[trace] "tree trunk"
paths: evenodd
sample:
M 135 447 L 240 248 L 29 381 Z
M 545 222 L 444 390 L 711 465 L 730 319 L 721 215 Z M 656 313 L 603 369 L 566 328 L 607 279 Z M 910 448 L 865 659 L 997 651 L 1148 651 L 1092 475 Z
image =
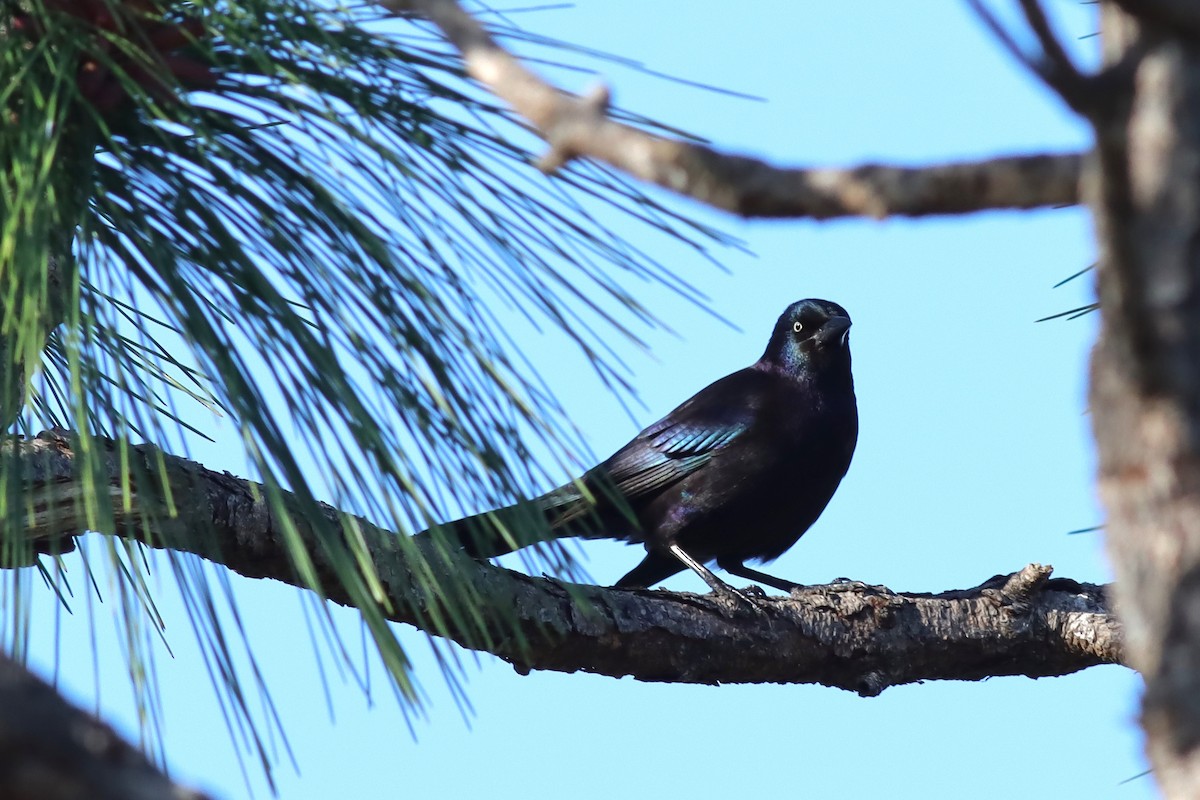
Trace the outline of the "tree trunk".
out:
M 1097 274 L 1103 327 L 1092 357 L 1091 409 L 1099 456 L 1099 490 L 1108 513 L 1108 542 L 1117 577 L 1115 602 L 1126 628 L 1127 659 L 1146 679 L 1141 715 L 1154 773 L 1168 798 L 1200 798 L 1200 40 L 1128 15 L 1109 2 L 1101 12 L 1105 64 L 1116 81 L 1108 85 L 1096 115 L 1097 149 L 1087 177 L 1086 196 L 1094 211 L 1100 248 Z

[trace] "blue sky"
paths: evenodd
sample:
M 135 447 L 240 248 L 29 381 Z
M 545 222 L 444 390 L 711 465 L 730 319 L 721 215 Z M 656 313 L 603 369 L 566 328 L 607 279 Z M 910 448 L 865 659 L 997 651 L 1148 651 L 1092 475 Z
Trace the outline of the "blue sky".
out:
M 834 299 L 850 311 L 861 429 L 856 461 L 820 522 L 769 571 L 812 584 L 843 576 L 914 592 L 962 588 L 1034 561 L 1053 564 L 1060 576 L 1100 582 L 1108 578 L 1100 534 L 1066 535 L 1104 519 L 1094 499 L 1085 378 L 1096 317 L 1034 324 L 1036 319 L 1090 301 L 1089 279 L 1051 287 L 1094 260 L 1088 215 L 1079 209 L 911 221 L 741 222 L 679 200 L 676 205 L 744 240 L 750 252 L 717 251 L 726 272 L 613 216 L 614 228 L 664 260 L 704 291 L 725 323 L 654 286 L 638 292 L 674 330 L 647 332 L 648 352 L 622 352 L 642 400 L 632 420 L 571 351 L 550 335 L 523 334 L 519 343 L 555 391 L 595 455 L 603 457 L 704 385 L 757 359 L 778 313 L 801 296 Z M 404 630 L 430 703 L 410 729 L 376 669 L 370 697 L 332 671 L 327 703 L 298 592 L 282 585 L 234 578 L 232 584 L 300 771 L 283 762 L 275 772 L 284 798 L 424 795 L 510 797 L 770 796 L 1005 797 L 1030 785 L 1038 796 L 1145 798 L 1153 795 L 1149 777 L 1121 783 L 1144 770 L 1135 718 L 1138 681 L 1128 670 L 1110 666 L 1059 679 L 1010 678 L 892 688 L 875 700 L 810 686 L 673 687 L 582 675 L 518 674 L 487 655 L 468 667 L 470 713 L 463 715 L 443 685 L 420 632 Z M 766 98 L 758 102 L 707 92 L 620 67 L 603 68 L 619 105 L 706 136 L 719 147 L 785 164 L 848 165 L 870 160 L 915 163 L 1084 147 L 1088 130 L 1004 54 L 960 4 L 818 3 L 670 4 L 583 0 L 572 7 L 517 16 L 531 30 L 642 61 L 649 69 Z M 249 793 L 168 577 L 160 592 L 173 658 L 159 649 L 167 759 L 176 777 L 231 799 Z M 137 737 L 118 641 L 101 623 L 95 671 L 84 618 L 61 621 L 60 686 Z M 615 580 L 639 560 L 638 550 L 591 541 L 582 547 L 588 570 L 601 584 Z M 48 675 L 55 659 L 48 598 L 42 598 L 31 662 Z M 1088 4 L 1055 3 L 1063 33 L 1079 38 L 1097 29 Z M 242 463 L 228 441 L 192 451 L 207 467 L 237 471 Z M 687 573 L 667 582 L 669 588 L 704 591 L 700 580 Z M 569 88 L 584 90 L 594 79 L 559 73 Z M 250 788 L 268 796 L 255 765 L 247 764 Z M 334 615 L 357 644 L 352 617 L 338 609 Z M 1075 42 L 1088 58 L 1095 39 Z

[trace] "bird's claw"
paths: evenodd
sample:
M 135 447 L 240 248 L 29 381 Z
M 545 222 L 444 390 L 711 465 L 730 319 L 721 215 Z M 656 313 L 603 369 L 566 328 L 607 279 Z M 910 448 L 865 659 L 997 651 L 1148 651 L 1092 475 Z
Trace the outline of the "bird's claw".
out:
M 827 584 L 802 587 L 796 587 L 811 590 L 816 590 L 828 592 L 854 592 L 869 591 L 876 588 L 861 581 L 840 577 L 835 579 Z
M 860 588 L 866 588 L 869 586 L 861 581 L 851 579 L 844 577 L 839 577 L 830 582 L 833 585 Z
M 758 586 L 749 586 L 741 590 L 735 588 L 727 584 L 723 584 L 719 587 L 713 585 L 714 594 L 732 601 L 736 605 L 744 607 L 760 615 L 766 613 L 761 601 L 766 598 L 766 593 Z

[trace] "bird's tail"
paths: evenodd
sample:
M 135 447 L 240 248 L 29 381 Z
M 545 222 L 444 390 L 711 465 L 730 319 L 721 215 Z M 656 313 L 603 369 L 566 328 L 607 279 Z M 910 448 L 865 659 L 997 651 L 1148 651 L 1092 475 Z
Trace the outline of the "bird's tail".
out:
M 545 516 L 534 504 L 521 504 L 502 508 L 437 525 L 420 535 L 440 540 L 450 547 L 461 550 L 472 557 L 482 559 L 503 555 L 537 543 L 560 538 L 563 534 L 555 534 Z
M 418 536 L 432 538 L 476 558 L 489 558 L 506 554 L 530 546 L 567 538 L 603 538 L 611 536 L 613 508 L 623 517 L 629 514 L 625 502 L 614 503 L 611 490 L 591 485 L 596 481 L 589 481 L 587 485 L 577 482 L 567 484 L 529 502 L 508 506 L 434 526 Z

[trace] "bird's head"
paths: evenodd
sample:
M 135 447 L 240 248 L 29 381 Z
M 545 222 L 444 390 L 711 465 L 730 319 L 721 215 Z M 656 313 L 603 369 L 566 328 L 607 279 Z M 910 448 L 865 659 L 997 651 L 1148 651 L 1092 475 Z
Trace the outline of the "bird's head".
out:
M 851 321 L 846 311 L 839 305 L 830 301 L 818 299 L 805 299 L 794 303 L 785 310 L 777 322 L 761 362 L 790 373 L 843 367 L 848 371 L 850 363 L 850 353 L 848 339 Z

